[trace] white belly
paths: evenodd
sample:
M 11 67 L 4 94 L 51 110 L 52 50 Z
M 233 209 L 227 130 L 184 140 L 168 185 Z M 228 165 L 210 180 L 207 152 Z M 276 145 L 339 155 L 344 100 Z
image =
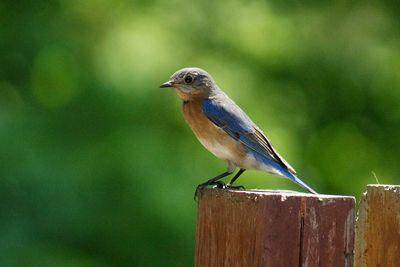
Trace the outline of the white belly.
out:
M 221 159 L 226 160 L 234 161 L 235 155 L 231 149 L 231 148 L 215 140 L 211 141 L 198 138 L 202 145 L 213 154 L 217 157 Z

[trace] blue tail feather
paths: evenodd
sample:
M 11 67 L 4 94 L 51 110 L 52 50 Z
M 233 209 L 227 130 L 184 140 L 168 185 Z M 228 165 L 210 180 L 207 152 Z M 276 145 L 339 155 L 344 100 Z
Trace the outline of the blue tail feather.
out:
M 306 189 L 311 193 L 315 194 L 319 194 L 317 192 L 310 187 L 299 178 L 295 175 L 290 172 L 282 167 L 283 166 L 278 165 L 277 168 L 274 166 L 280 172 L 286 177 L 295 183 Z
M 300 179 L 296 176 L 292 174 L 290 175 L 293 177 L 288 177 L 289 179 L 306 189 L 311 193 L 315 194 L 319 194 L 317 192 L 310 187 Z
M 291 173 L 287 170 L 283 169 L 280 165 L 279 168 L 277 168 L 283 175 L 295 183 L 299 185 L 307 190 L 311 193 L 315 194 L 319 194 L 317 192 L 310 187 L 299 178 L 295 175 Z
M 311 193 L 315 194 L 319 194 L 317 192 L 310 187 L 299 178 L 277 162 L 271 159 L 269 159 L 265 157 L 261 157 L 255 153 L 256 158 L 257 160 L 261 159 L 262 162 L 268 166 L 270 166 L 278 172 L 283 176 L 289 179 L 307 190 Z

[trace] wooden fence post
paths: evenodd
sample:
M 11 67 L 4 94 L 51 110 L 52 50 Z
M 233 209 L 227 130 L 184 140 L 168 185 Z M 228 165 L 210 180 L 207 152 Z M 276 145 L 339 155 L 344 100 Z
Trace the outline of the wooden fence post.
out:
M 400 185 L 368 185 L 367 191 L 362 197 L 358 213 L 358 217 L 356 225 L 355 264 L 356 267 L 372 266 L 389 267 L 400 267 Z
M 292 192 L 272 191 L 241 191 L 210 189 L 200 191 L 198 202 L 195 267 L 217 267 L 221 266 L 232 267 L 245 267 L 270 266 L 274 267 L 317 266 L 331 267 L 352 266 L 353 262 L 354 227 L 354 197 L 344 196 L 316 195 Z

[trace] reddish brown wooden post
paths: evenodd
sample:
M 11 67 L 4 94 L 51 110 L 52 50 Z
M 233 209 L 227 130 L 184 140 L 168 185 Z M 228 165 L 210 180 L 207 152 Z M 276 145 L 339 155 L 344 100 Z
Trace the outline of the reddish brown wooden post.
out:
M 242 191 L 207 189 L 200 192 L 198 202 L 195 267 L 211 267 L 224 266 L 228 267 L 265 266 L 277 267 L 316 266 L 333 267 L 352 266 L 353 262 L 354 212 L 354 198 L 345 196 L 314 195 L 292 192 L 270 191 Z
M 361 267 L 377 266 L 384 267 L 400 267 L 400 185 L 368 185 L 367 191 L 363 196 L 360 205 L 356 227 L 356 236 L 355 267 Z

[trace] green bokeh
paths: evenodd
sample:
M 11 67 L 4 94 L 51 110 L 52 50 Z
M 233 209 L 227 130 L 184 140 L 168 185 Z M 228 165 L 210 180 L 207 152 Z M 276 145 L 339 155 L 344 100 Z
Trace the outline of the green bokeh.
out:
M 209 71 L 221 87 L 245 110 L 270 138 L 277 149 L 297 170 L 300 177 L 319 192 L 360 196 L 368 183 L 399 183 L 400 167 L 400 25 L 398 4 L 393 1 L 346 2 L 278 1 L 119 1 L 92 0 L 88 1 L 1 1 L 0 6 L 0 234 L 0 266 L 193 266 L 196 206 L 192 195 L 197 184 L 225 170 L 225 163 L 216 159 L 200 145 L 184 122 L 180 113 L 180 102 L 173 91 L 158 88 L 175 70 L 188 66 L 199 66 Z M 238 180 L 248 188 L 277 188 L 302 190 L 289 181 L 250 170 Z

